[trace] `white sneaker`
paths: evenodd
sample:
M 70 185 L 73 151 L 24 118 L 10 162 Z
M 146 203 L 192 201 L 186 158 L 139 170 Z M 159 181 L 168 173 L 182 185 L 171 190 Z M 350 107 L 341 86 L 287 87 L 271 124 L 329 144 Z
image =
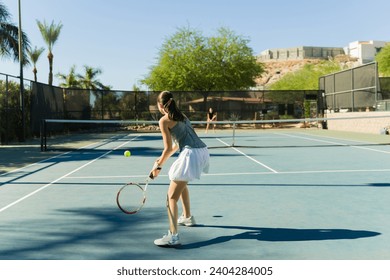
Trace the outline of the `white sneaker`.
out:
M 182 215 L 183 216 L 180 216 L 177 223 L 179 224 L 177 225 L 183 225 L 189 227 L 196 225 L 196 222 L 194 216 L 191 216 L 187 218 Z
M 172 234 L 168 229 L 168 234 L 159 239 L 156 239 L 154 242 L 155 245 L 165 247 L 173 247 L 181 245 L 178 232 L 177 234 Z

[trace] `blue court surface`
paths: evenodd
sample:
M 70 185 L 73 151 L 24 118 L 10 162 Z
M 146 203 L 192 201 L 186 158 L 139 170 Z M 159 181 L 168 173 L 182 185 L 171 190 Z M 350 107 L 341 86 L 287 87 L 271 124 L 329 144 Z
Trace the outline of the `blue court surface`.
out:
M 126 182 L 144 180 L 162 149 L 161 134 L 154 132 L 110 135 L 80 149 L 56 150 L 37 152 L 36 161 L 2 173 L 0 177 L 0 259 L 5 260 L 246 260 L 390 260 L 390 155 L 389 136 L 343 133 L 317 129 L 283 130 L 248 130 L 237 131 L 232 148 L 232 132 L 227 130 L 199 134 L 208 146 L 211 155 L 210 172 L 190 185 L 192 212 L 198 222 L 196 227 L 180 227 L 182 246 L 177 248 L 161 248 L 154 245 L 153 240 L 161 237 L 169 229 L 165 205 L 166 193 L 169 181 L 167 175 L 169 166 L 175 158 L 171 158 L 163 168 L 161 175 L 149 185 L 146 205 L 137 215 L 126 215 L 119 210 L 115 201 L 117 191 Z M 132 156 L 127 158 L 122 155 L 125 150 L 131 150 Z

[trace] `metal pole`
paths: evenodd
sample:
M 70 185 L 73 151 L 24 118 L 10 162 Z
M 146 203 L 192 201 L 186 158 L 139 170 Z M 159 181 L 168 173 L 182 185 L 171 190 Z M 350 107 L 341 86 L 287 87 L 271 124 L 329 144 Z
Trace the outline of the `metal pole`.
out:
M 20 99 L 21 119 L 21 136 L 20 141 L 25 141 L 25 116 L 24 99 L 23 70 L 23 58 L 22 35 L 21 14 L 21 2 L 22 1 L 18 0 L 19 24 L 18 33 L 19 54 L 20 74 Z
M 234 120 L 233 125 L 233 134 L 232 145 L 234 148 L 235 144 L 235 137 L 236 127 L 236 123 Z
M 354 110 L 355 106 L 355 86 L 354 88 L 355 82 L 355 78 L 354 71 L 352 68 L 351 73 L 351 104 L 352 102 L 351 107 L 352 107 L 351 110 L 352 112 L 356 111 Z
M 378 96 L 379 81 L 378 74 L 378 66 L 376 61 L 374 64 L 375 81 L 374 83 L 375 89 L 374 87 L 375 103 L 375 108 L 377 108 L 377 104 L 379 99 Z M 387 110 L 387 109 L 388 108 L 384 109 Z

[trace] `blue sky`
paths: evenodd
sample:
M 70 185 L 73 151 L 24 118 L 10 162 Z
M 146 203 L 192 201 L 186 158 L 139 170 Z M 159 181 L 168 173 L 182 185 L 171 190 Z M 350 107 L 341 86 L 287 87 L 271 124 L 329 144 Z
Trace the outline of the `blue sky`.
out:
M 389 41 L 390 22 L 388 20 L 390 8 L 390 0 L 365 1 L 359 0 L 329 0 L 323 1 L 297 0 L 293 1 L 285 0 L 274 1 L 252 0 L 93 0 L 21 0 L 22 14 L 22 28 L 29 36 L 32 46 L 46 47 L 37 28 L 36 20 L 57 23 L 61 22 L 63 26 L 59 39 L 53 49 L 54 59 L 54 74 L 59 72 L 67 74 L 72 65 L 76 65 L 76 72 L 82 73 L 83 65 L 102 69 L 101 82 L 121 90 L 130 89 L 148 74 L 150 67 L 155 64 L 159 49 L 163 42 L 181 27 L 187 26 L 199 30 L 206 36 L 215 35 L 218 28 L 225 27 L 250 40 L 249 44 L 255 55 L 266 49 L 305 46 L 344 47 L 354 41 L 374 40 Z M 38 62 L 38 80 L 47 84 L 48 70 L 47 51 L 45 51 Z M 0 72 L 19 76 L 19 64 L 6 59 L 0 59 Z M 12 21 L 17 25 L 18 19 L 18 0 L 0 0 L 9 10 L 13 17 Z M 32 66 L 24 69 L 24 78 L 33 79 Z M 54 84 L 59 84 L 56 78 Z

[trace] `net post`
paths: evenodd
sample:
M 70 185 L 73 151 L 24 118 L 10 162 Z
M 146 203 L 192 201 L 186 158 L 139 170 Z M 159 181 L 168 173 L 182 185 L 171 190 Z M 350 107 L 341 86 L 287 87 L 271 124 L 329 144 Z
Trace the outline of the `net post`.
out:
M 236 146 L 235 145 L 235 137 L 236 123 L 237 122 L 233 121 L 233 132 L 232 147 Z

